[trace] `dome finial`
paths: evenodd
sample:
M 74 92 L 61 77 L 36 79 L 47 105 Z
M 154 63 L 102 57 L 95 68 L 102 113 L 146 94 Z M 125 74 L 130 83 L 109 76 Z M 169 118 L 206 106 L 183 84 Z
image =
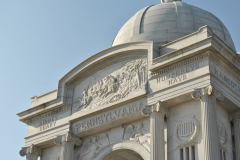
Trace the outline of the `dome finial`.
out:
M 161 0 L 162 3 L 165 3 L 177 1 L 183 1 L 181 0 Z

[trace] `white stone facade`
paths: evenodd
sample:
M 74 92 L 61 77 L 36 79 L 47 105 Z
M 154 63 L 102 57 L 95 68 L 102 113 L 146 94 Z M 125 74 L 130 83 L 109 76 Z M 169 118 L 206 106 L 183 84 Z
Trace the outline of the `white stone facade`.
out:
M 162 45 L 153 41 L 138 41 L 119 44 L 98 53 L 84 61 L 67 73 L 59 82 L 58 89 L 40 96 L 32 97 L 32 103 L 30 108 L 18 114 L 20 120 L 28 125 L 28 130 L 25 145 L 20 152 L 20 156 L 26 156 L 27 160 L 35 160 L 39 157 L 43 160 L 175 160 L 240 160 L 240 68 L 240 62 L 234 47 L 220 37 L 208 26 L 203 26 L 197 31 Z M 181 6 L 181 2 L 163 1 L 163 5 L 169 3 L 177 3 Z

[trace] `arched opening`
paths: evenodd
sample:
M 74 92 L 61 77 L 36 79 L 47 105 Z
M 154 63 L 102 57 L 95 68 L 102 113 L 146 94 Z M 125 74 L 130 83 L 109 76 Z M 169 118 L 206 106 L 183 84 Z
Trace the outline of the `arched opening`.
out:
M 116 150 L 111 152 L 102 158 L 101 160 L 144 160 L 139 154 L 132 150 L 126 149 L 118 149 L 120 150 Z
M 136 142 L 130 141 L 118 141 L 113 143 L 103 148 L 99 153 L 95 155 L 93 159 L 96 160 L 111 160 L 111 158 L 108 158 L 108 156 L 117 155 L 126 154 L 130 156 L 136 157 L 138 159 L 132 159 L 135 160 L 148 160 L 150 159 L 150 155 L 149 151 L 140 144 Z M 131 158 L 123 159 L 125 157 L 121 157 L 121 155 L 118 159 L 114 159 L 114 156 L 113 156 L 112 160 L 132 160 Z M 124 152 L 121 152 L 122 151 Z

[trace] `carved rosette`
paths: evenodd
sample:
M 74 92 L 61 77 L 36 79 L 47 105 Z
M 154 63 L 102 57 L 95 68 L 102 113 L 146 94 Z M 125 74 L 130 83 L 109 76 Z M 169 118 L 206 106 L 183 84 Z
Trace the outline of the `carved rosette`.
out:
M 175 127 L 174 132 L 174 137 L 178 144 L 182 147 L 186 147 L 195 144 L 193 143 L 198 143 L 194 140 L 196 140 L 200 132 L 200 125 L 194 115 L 193 117 L 178 121 L 178 122 Z
M 198 100 L 205 96 L 215 96 L 219 101 L 223 101 L 225 98 L 225 97 L 222 93 L 222 92 L 218 90 L 211 84 L 206 87 L 198 89 L 194 89 L 196 90 L 192 93 L 192 98 Z
M 145 116 L 150 116 L 151 114 L 151 113 L 155 112 L 159 112 L 163 113 L 167 118 L 169 116 L 169 112 L 168 109 L 167 109 L 164 107 L 163 106 L 159 100 L 156 104 L 148 106 L 145 106 L 142 110 L 142 114 Z
M 22 147 L 22 148 L 19 153 L 22 157 L 27 155 L 28 154 L 35 154 L 37 156 L 41 156 L 42 152 L 42 149 L 39 148 L 32 144 L 31 146 L 27 147 Z
M 82 144 L 82 140 L 79 138 L 73 135 L 69 132 L 68 131 L 65 135 L 59 136 L 55 139 L 54 143 L 58 145 L 60 145 L 64 142 L 71 142 L 75 144 L 73 145 L 80 146 Z

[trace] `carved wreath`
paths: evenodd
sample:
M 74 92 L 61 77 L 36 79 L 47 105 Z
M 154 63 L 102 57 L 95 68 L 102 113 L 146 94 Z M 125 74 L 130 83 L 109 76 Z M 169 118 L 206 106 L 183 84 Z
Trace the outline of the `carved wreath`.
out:
M 197 138 L 199 134 L 200 130 L 200 125 L 196 118 L 195 117 L 194 115 L 192 118 L 186 120 L 187 122 L 187 120 L 191 120 L 195 125 L 195 127 L 194 131 L 192 135 L 189 139 L 185 141 L 180 139 L 178 133 L 178 129 L 179 127 L 185 120 L 183 121 L 178 121 L 178 122 L 175 127 L 174 134 L 175 139 L 179 145 L 184 146 L 188 146 L 194 143 L 194 142 Z

